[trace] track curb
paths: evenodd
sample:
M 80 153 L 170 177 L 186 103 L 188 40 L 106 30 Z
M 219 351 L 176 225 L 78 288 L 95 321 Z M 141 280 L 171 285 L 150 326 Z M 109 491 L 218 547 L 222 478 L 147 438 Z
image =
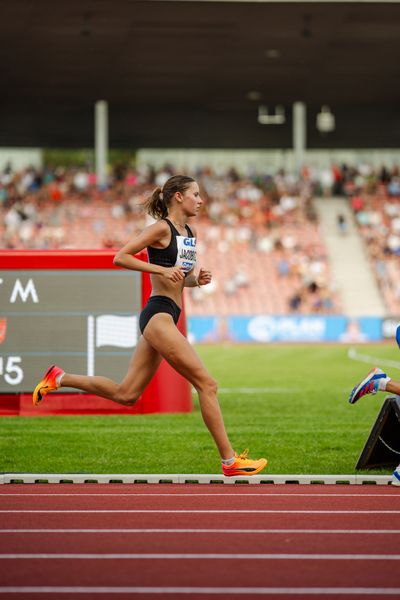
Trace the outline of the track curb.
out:
M 391 481 L 391 475 L 316 475 L 312 474 L 306 475 L 287 475 L 283 474 L 275 475 L 271 474 L 248 477 L 228 477 L 217 474 L 116 474 L 68 473 L 55 474 L 45 473 L 2 473 L 0 477 L 0 484 L 38 483 L 59 484 L 71 483 L 76 484 L 111 484 L 115 483 L 124 484 L 253 484 L 300 485 L 304 484 L 347 485 L 389 485 Z

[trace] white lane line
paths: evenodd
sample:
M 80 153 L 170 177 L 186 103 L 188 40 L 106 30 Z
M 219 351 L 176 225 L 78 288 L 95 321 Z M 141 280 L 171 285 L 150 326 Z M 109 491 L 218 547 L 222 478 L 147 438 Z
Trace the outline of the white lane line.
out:
M 0 514 L 28 514 L 107 514 L 125 514 L 129 513 L 140 514 L 238 514 L 334 514 L 400 514 L 400 510 L 289 510 L 257 509 L 241 510 L 229 509 L 130 509 L 32 509 L 22 509 L 10 510 L 1 509 Z
M 117 559 L 142 560 L 170 559 L 175 560 L 246 560 L 371 560 L 396 561 L 400 560 L 400 554 L 307 554 L 290 554 L 284 553 L 278 554 L 256 553 L 157 553 L 87 553 L 10 553 L 8 554 L 0 554 L 0 560 L 31 560 L 35 559 L 80 560 L 113 560 Z
M 337 587 L 246 587 L 155 587 L 123 586 L 119 587 L 79 586 L 1 586 L 0 593 L 65 594 L 180 594 L 191 595 L 189 594 L 219 595 L 307 595 L 358 595 L 363 597 L 368 595 L 383 596 L 400 595 L 400 588 Z
M 374 497 L 387 498 L 392 500 L 395 498 L 400 500 L 400 494 L 393 493 L 381 494 L 361 494 L 321 493 L 267 493 L 252 492 L 244 493 L 240 492 L 234 493 L 161 493 L 88 493 L 6 493 L 0 493 L 0 498 L 15 497 L 21 496 L 24 497 L 74 497 L 74 498 L 95 496 L 96 497 L 170 497 L 218 497 L 222 498 L 227 497 L 262 497 L 266 498 L 271 497 L 322 497 L 326 498 L 333 497 L 355 497 L 359 499 L 366 497 Z
M 221 394 L 242 393 L 243 394 L 258 394 L 262 393 L 269 394 L 269 393 L 274 394 L 297 394 L 305 391 L 304 388 L 290 388 L 268 387 L 226 387 L 218 388 L 218 393 Z M 195 390 L 194 393 L 198 393 Z
M 113 529 L 0 529 L 0 534 L 3 533 L 41 533 L 72 533 L 105 534 L 111 533 L 126 534 L 134 533 L 153 534 L 157 533 L 166 534 L 192 534 L 196 533 L 227 534 L 310 534 L 331 534 L 335 535 L 340 534 L 379 534 L 383 535 L 400 534 L 400 529 L 381 529 L 377 530 L 371 529 L 354 529 L 350 530 L 344 529 L 214 529 L 210 528 L 206 529 L 195 529 L 191 528 L 175 529 L 164 529 L 158 528 L 142 529 L 138 528 L 124 529 Z
M 392 368 L 400 369 L 400 362 L 394 360 L 375 357 L 358 351 L 355 347 L 350 347 L 348 351 L 348 358 L 355 361 L 362 362 L 369 364 L 378 364 L 384 366 L 388 366 Z

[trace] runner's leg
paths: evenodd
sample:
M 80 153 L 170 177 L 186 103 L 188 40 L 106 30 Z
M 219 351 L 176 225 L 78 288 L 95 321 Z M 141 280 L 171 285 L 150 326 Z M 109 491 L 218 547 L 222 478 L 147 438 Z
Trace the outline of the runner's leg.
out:
M 171 315 L 164 313 L 158 313 L 151 318 L 144 331 L 144 337 L 153 348 L 169 362 L 173 368 L 190 382 L 198 392 L 201 410 L 204 421 L 216 444 L 222 459 L 228 459 L 234 456 L 234 451 L 227 436 L 217 396 L 217 383 L 211 376 L 187 339 L 182 335 L 173 322 Z
M 121 383 L 117 383 L 110 379 L 102 376 L 88 376 L 65 373 L 62 378 L 61 383 L 62 387 L 71 387 L 106 398 L 123 405 L 128 406 L 132 406 L 138 399 L 154 375 L 162 359 L 158 351 L 153 348 L 145 338 L 141 335 L 136 349 L 131 358 L 127 374 Z

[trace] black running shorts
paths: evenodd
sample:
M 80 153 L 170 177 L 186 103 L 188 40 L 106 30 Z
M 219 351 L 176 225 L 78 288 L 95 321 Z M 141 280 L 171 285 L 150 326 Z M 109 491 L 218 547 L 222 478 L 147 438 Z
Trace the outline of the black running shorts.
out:
M 146 305 L 139 316 L 139 327 L 142 334 L 143 334 L 145 328 L 150 320 L 155 314 L 162 313 L 166 313 L 171 315 L 176 325 L 180 316 L 181 310 L 177 304 L 169 297 L 158 295 L 150 297 Z

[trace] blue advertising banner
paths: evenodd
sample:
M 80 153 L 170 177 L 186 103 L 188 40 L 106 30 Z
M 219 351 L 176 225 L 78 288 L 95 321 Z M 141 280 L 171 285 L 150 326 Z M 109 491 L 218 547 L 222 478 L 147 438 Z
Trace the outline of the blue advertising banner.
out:
M 194 316 L 188 318 L 189 339 L 194 343 L 209 342 L 256 342 L 260 343 L 281 342 L 331 342 L 358 343 L 379 341 L 383 339 L 382 330 L 382 319 L 374 317 L 349 318 L 341 316 L 298 315 L 280 316 L 258 315 L 256 316 L 200 317 Z

